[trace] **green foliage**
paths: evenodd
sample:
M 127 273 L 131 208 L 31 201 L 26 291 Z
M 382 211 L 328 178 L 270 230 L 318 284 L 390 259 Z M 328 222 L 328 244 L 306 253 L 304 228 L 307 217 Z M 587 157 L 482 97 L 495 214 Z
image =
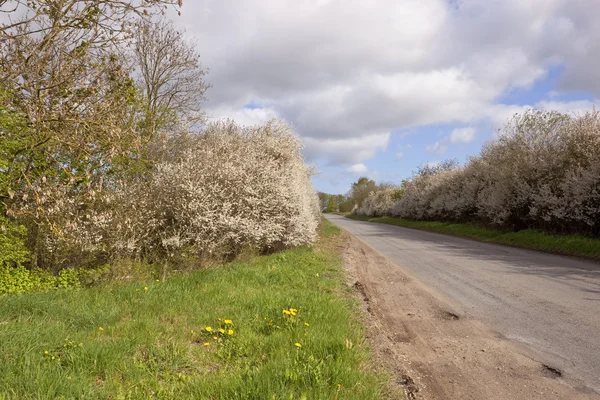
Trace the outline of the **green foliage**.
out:
M 586 237 L 578 235 L 554 235 L 540 231 L 527 229 L 515 232 L 497 229 L 466 223 L 457 223 L 434 221 L 418 221 L 389 217 L 372 217 L 353 215 L 345 216 L 351 219 L 395 225 L 406 227 L 433 231 L 470 238 L 487 242 L 499 243 L 518 247 L 544 251 L 551 253 L 583 257 L 595 259 L 600 259 L 600 239 Z
M 30 270 L 22 266 L 13 267 L 4 265 L 0 267 L 0 294 L 19 294 L 37 291 L 44 291 L 61 288 L 62 289 L 80 287 L 81 283 L 80 279 L 82 274 L 78 271 L 73 269 L 64 269 L 60 271 L 58 275 L 54 275 L 50 272 L 46 270 L 36 269 Z
M 354 205 L 354 201 L 350 199 L 345 196 L 340 194 L 337 195 L 320 192 L 318 194 L 320 202 L 321 210 L 326 213 L 343 212 L 351 212 Z
M 25 245 L 26 229 L 24 226 L 17 225 L 6 218 L 0 215 L 0 267 L 14 267 L 21 266 L 29 260 L 29 252 Z
M 4 348 L 0 355 L 0 398 L 189 399 L 381 399 L 388 397 L 385 389 L 386 377 L 369 368 L 369 351 L 365 344 L 366 329 L 356 317 L 355 301 L 344 285 L 341 260 L 338 255 L 324 250 L 299 248 L 270 256 L 179 275 L 165 281 L 112 283 L 78 290 L 60 290 L 3 298 L 0 307 L 0 341 Z M 325 221 L 323 227 L 330 237 L 317 248 L 327 248 L 327 240 L 336 241 L 335 228 Z
M 349 198 L 350 197 L 356 206 L 360 208 L 363 204 L 363 203 L 371 192 L 376 190 L 377 186 L 376 182 L 366 177 L 360 177 L 357 182 L 353 183 L 351 189 Z

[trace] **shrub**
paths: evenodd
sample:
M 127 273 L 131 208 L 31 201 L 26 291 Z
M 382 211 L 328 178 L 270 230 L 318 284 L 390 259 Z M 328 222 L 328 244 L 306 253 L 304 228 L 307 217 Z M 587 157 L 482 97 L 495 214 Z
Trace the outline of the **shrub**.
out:
M 389 215 L 394 204 L 395 200 L 395 196 L 398 190 L 397 187 L 389 185 L 379 185 L 376 190 L 370 192 L 364 201 L 362 206 L 355 211 L 359 215 L 363 215 L 375 217 L 380 216 Z
M 230 257 L 238 254 L 245 248 L 252 248 L 264 252 L 286 247 L 306 245 L 314 242 L 319 221 L 319 202 L 310 180 L 312 170 L 304 164 L 301 143 L 289 126 L 274 120 L 263 126 L 244 128 L 230 121 L 210 124 L 204 133 L 189 141 L 186 148 L 176 157 L 158 164 L 152 173 L 121 180 L 114 190 L 107 192 L 93 209 L 73 209 L 72 216 L 61 228 L 64 239 L 55 243 L 54 248 L 74 247 L 73 252 L 99 254 L 106 258 L 139 257 L 162 262 L 187 254 L 191 257 Z
M 392 208 L 391 215 L 416 220 L 448 220 L 461 222 L 478 221 L 513 230 L 531 228 L 563 233 L 600 234 L 600 115 L 596 110 L 576 117 L 548 111 L 532 110 L 515 117 L 503 128 L 498 139 L 485 145 L 480 155 L 469 160 L 465 167 L 459 169 L 455 163 L 448 163 L 435 167 L 424 167 L 405 184 L 401 197 Z

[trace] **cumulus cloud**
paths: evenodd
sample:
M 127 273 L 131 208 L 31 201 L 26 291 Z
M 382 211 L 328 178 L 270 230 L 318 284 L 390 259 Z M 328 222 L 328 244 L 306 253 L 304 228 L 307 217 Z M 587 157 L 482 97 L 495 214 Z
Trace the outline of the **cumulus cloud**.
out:
M 283 118 L 293 124 L 305 141 L 307 157 L 325 159 L 334 164 L 360 164 L 387 146 L 390 132 L 411 127 L 445 123 L 472 124 L 488 118 L 495 124 L 522 106 L 496 104 L 499 97 L 514 88 L 530 88 L 536 81 L 545 77 L 552 66 L 564 66 L 559 91 L 586 90 L 600 97 L 600 82 L 597 78 L 596 61 L 600 56 L 600 27 L 592 10 L 597 8 L 597 0 L 536 0 L 532 1 L 446 0 L 382 0 L 370 3 L 358 0 L 204 0 L 184 2 L 183 15 L 177 23 L 196 36 L 204 64 L 211 68 L 207 79 L 214 85 L 209 94 L 208 112 L 219 117 L 230 116 L 252 123 L 273 117 Z M 259 111 L 243 109 L 249 97 L 268 105 Z M 431 151 L 439 152 L 455 141 L 470 137 L 463 132 L 446 143 L 431 146 Z M 565 104 L 548 102 L 546 106 L 560 108 Z
M 457 128 L 452 131 L 449 135 L 445 136 L 442 140 L 437 142 L 433 145 L 425 147 L 428 152 L 434 152 L 440 154 L 444 154 L 448 150 L 448 146 L 452 144 L 464 143 L 468 143 L 472 141 L 476 138 L 476 129 L 472 127 L 466 127 L 462 128 Z
M 323 138 L 305 137 L 303 140 L 308 160 L 324 159 L 328 160 L 331 164 L 337 164 L 341 165 L 350 164 L 355 164 L 373 157 L 378 150 L 386 150 L 389 141 L 390 133 L 378 133 L 359 137 L 335 138 Z
M 451 144 L 462 143 L 468 143 L 474 140 L 476 136 L 476 129 L 472 127 L 468 127 L 464 128 L 458 128 L 453 130 L 450 135 L 448 139 Z
M 358 175 L 363 175 L 367 173 L 368 172 L 368 168 L 363 164 L 362 163 L 358 163 L 351 166 L 346 170 L 349 172 Z

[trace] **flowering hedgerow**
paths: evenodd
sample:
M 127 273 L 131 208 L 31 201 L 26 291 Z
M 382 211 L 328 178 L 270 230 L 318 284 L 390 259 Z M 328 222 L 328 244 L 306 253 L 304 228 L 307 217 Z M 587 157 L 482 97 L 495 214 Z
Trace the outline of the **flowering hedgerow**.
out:
M 390 215 L 403 218 L 419 220 L 450 220 L 464 222 L 476 220 L 516 230 L 526 228 L 543 229 L 558 232 L 570 232 L 600 235 L 600 115 L 597 110 L 576 117 L 548 111 L 531 110 L 522 115 L 515 116 L 501 131 L 498 139 L 485 145 L 480 155 L 471 159 L 463 168 L 452 164 L 447 168 L 424 168 L 406 183 L 401 199 L 394 204 Z
M 65 242 L 83 253 L 105 252 L 118 257 L 142 257 L 147 256 L 167 258 L 179 253 L 218 256 L 235 254 L 246 248 L 265 251 L 314 243 L 320 218 L 318 199 L 311 182 L 312 168 L 304 163 L 301 141 L 289 126 L 279 121 L 274 120 L 262 126 L 242 127 L 232 121 L 211 123 L 202 134 L 192 138 L 181 153 L 157 164 L 151 173 L 116 182 L 99 197 L 98 205 L 93 208 L 74 211 L 60 227 L 60 246 L 65 249 Z

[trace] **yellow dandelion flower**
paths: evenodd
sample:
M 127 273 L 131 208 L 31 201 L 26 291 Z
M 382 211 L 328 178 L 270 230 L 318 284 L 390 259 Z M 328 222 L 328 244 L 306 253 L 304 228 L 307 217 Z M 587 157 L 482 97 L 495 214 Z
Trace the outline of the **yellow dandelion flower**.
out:
M 218 340 L 218 337 L 217 336 L 213 336 L 214 341 L 215 340 Z
M 148 287 L 144 287 L 144 291 L 147 291 L 148 289 Z
M 308 327 L 310 326 L 310 324 L 306 322 L 303 324 Z
M 50 353 L 46 350 L 45 352 L 44 350 L 44 354 L 47 355 Z
M 222 334 L 225 334 L 225 330 L 221 328 L 220 330 L 219 328 L 219 332 Z
M 160 280 L 158 279 L 156 279 L 156 282 L 160 282 Z
M 230 335 L 230 336 L 234 334 L 234 331 L 230 329 L 230 330 L 227 331 L 228 335 Z
M 99 328 L 98 326 L 98 330 L 100 331 L 104 331 L 104 328 L 100 326 Z
M 232 320 L 228 319 L 224 319 L 226 320 L 222 321 L 226 324 L 232 324 Z
M 301 348 L 303 346 L 299 343 L 295 343 L 295 345 L 297 348 Z
M 212 330 L 213 332 L 212 327 L 208 326 L 204 329 L 208 332 L 212 332 Z
M 205 341 L 204 346 L 210 346 L 210 342 L 206 342 Z
M 283 314 L 288 315 L 289 315 L 292 313 L 288 310 L 284 309 L 283 311 L 282 309 Z
M 298 309 L 292 308 L 288 309 L 291 311 L 289 312 L 297 313 L 298 311 Z
M 297 311 L 294 311 L 290 310 L 290 314 L 293 316 L 295 316 L 297 313 Z

